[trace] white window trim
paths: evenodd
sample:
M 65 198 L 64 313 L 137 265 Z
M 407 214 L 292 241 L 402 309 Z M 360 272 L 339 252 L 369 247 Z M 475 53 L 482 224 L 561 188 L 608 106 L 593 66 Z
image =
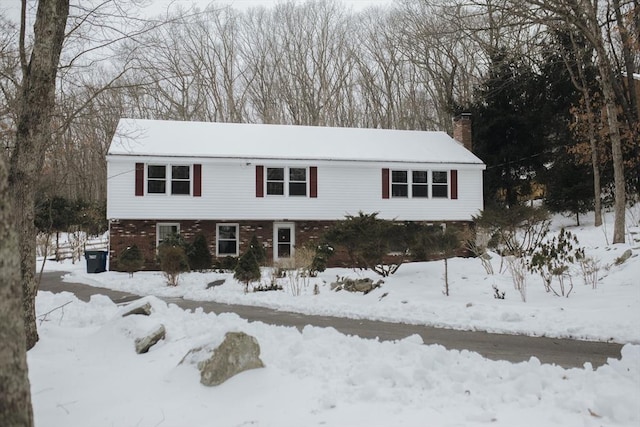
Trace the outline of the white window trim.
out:
M 295 222 L 275 222 L 273 226 L 273 260 L 278 261 L 282 259 L 292 259 L 295 255 Z M 290 258 L 279 258 L 277 244 L 278 246 L 278 234 L 277 232 L 279 227 L 291 227 L 291 241 L 290 243 L 291 247 Z
M 431 169 L 429 175 L 429 181 L 430 199 L 450 199 L 451 191 L 451 185 L 450 170 L 443 170 Z M 447 191 L 447 196 L 434 196 L 433 189 L 434 188 L 433 175 L 434 172 L 445 172 L 447 177 L 447 183 L 446 181 Z M 441 183 L 435 183 L 435 185 L 440 186 L 444 185 Z
M 411 171 L 404 169 L 394 169 L 390 171 L 390 194 L 391 198 L 400 199 L 406 199 L 411 198 L 411 194 L 410 190 L 411 186 Z M 394 184 L 397 185 L 403 185 L 407 187 L 407 196 L 393 196 L 393 188 Z M 399 182 L 393 181 L 393 176 L 394 172 L 405 172 L 407 176 L 407 180 L 404 182 Z
M 175 163 L 177 164 L 169 163 L 146 163 L 144 171 L 145 181 L 144 192 L 145 196 L 174 196 L 178 197 L 185 196 L 193 196 L 193 190 L 194 181 L 193 170 L 193 164 Z M 185 166 L 189 167 L 189 194 L 172 194 L 171 190 L 173 178 L 172 175 L 172 166 Z M 148 171 L 149 166 L 165 166 L 165 193 L 148 193 L 148 184 L 149 180 Z M 181 179 L 178 181 L 187 181 Z
M 177 228 L 177 233 L 180 234 L 180 223 L 176 222 L 159 222 L 157 223 L 156 224 L 156 249 L 159 247 L 160 243 L 159 239 L 160 231 L 160 227 L 163 226 L 176 226 Z
M 389 190 L 390 198 L 397 199 L 417 199 L 421 200 L 434 199 L 445 199 L 445 197 L 433 197 L 433 172 L 447 172 L 447 182 L 448 194 L 446 198 L 449 198 L 450 192 L 450 171 L 429 169 L 394 169 L 390 171 L 389 183 L 390 187 Z M 427 183 L 414 183 L 418 185 L 427 187 L 428 197 L 422 197 L 414 196 L 413 191 L 413 172 L 427 172 Z M 394 183 L 397 185 L 407 185 L 407 196 L 393 196 L 393 187 Z M 393 172 L 407 172 L 407 182 L 405 183 L 393 181 Z
M 231 256 L 238 257 L 239 255 L 240 238 L 239 233 L 240 235 L 240 230 L 239 223 L 217 223 L 216 226 L 215 247 L 216 245 L 216 257 L 222 257 Z M 236 226 L 236 254 L 227 254 L 229 253 L 221 254 L 219 251 L 219 244 L 220 226 Z
M 171 175 L 168 180 L 167 194 L 173 196 L 191 196 L 193 193 L 193 164 L 169 164 L 167 169 L 171 172 L 170 175 Z M 183 166 L 188 167 L 189 171 L 189 190 L 188 194 L 173 194 L 171 190 L 173 181 L 174 181 L 173 176 L 173 166 Z M 175 181 L 184 182 L 188 180 L 182 179 L 176 179 Z
M 430 182 L 431 171 L 428 169 L 413 169 L 408 171 L 410 178 L 409 177 L 410 185 L 410 198 L 423 199 L 428 199 L 432 198 L 431 187 Z M 426 172 L 427 178 L 427 182 L 423 183 L 414 183 L 413 178 L 413 172 Z M 419 196 L 414 196 L 413 186 L 415 185 L 423 186 L 427 188 L 427 197 Z
M 266 197 L 282 198 L 282 197 L 305 198 L 310 198 L 310 167 L 306 166 L 289 166 L 273 165 L 264 167 L 264 184 L 263 192 Z M 290 169 L 296 169 L 305 169 L 305 184 L 306 188 L 305 195 L 289 195 L 290 173 Z M 283 194 L 268 194 L 268 169 L 284 169 Z M 301 181 L 292 181 L 300 183 Z
M 144 194 L 151 196 L 163 196 L 167 194 L 167 190 L 170 184 L 169 174 L 167 164 L 155 163 L 146 163 L 144 170 Z M 157 192 L 151 193 L 149 191 L 149 183 L 150 179 L 155 180 L 159 180 L 156 178 L 149 178 L 149 167 L 159 167 L 162 166 L 165 168 L 165 179 L 164 177 L 165 185 L 165 193 L 155 193 Z

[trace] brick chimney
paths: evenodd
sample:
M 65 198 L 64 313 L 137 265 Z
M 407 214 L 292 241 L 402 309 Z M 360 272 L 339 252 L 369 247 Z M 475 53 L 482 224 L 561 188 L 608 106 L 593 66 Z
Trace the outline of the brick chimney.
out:
M 453 118 L 453 138 L 464 145 L 469 151 L 473 151 L 472 138 L 472 126 L 471 113 L 465 112 Z

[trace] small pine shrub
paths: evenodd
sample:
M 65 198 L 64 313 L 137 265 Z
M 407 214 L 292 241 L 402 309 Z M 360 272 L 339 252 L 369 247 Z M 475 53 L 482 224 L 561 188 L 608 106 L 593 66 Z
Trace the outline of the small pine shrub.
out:
M 259 281 L 261 277 L 260 267 L 254 255 L 251 250 L 247 250 L 238 260 L 234 273 L 234 278 L 245 284 L 245 293 L 248 292 L 249 283 Z
M 322 243 L 317 245 L 313 245 L 311 241 L 309 246 L 314 250 L 314 256 L 310 270 L 310 274 L 312 277 L 316 277 L 318 273 L 326 270 L 328 261 L 334 253 L 334 248 L 330 245 L 326 243 Z
M 212 256 L 205 237 L 203 234 L 198 234 L 195 238 L 188 256 L 189 265 L 192 270 L 198 271 L 209 270 L 212 266 Z
M 266 251 L 262 244 L 258 240 L 256 235 L 254 234 L 250 242 L 248 251 L 252 253 L 258 265 L 264 265 L 266 258 Z
M 159 247 L 159 253 L 160 267 L 167 279 L 168 286 L 177 286 L 180 274 L 185 271 L 189 271 L 188 259 L 184 249 L 178 246 L 162 245 Z
M 129 273 L 130 277 L 133 277 L 133 273 L 140 270 L 144 264 L 144 259 L 140 250 L 136 245 L 131 245 L 133 246 L 128 247 L 122 252 L 120 254 L 118 258 L 118 267 L 124 271 Z

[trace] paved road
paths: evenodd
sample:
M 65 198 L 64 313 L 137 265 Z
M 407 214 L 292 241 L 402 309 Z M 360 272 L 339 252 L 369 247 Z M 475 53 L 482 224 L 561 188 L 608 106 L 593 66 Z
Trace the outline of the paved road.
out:
M 515 362 L 525 361 L 534 356 L 544 363 L 551 363 L 566 367 L 582 367 L 587 361 L 596 366 L 602 366 L 608 358 L 620 358 L 621 344 L 499 334 L 470 331 L 463 331 L 397 323 L 349 319 L 325 316 L 305 315 L 260 307 L 224 304 L 205 301 L 192 301 L 179 298 L 164 298 L 167 302 L 176 304 L 185 309 L 194 309 L 200 307 L 206 312 L 222 313 L 233 312 L 250 321 L 258 321 L 275 325 L 294 326 L 300 329 L 307 325 L 322 327 L 332 327 L 343 333 L 368 338 L 378 338 L 382 340 L 398 340 L 414 334 L 420 335 L 425 344 L 439 344 L 449 349 L 476 351 L 489 359 Z M 140 298 L 140 296 L 81 284 L 62 282 L 61 277 L 64 273 L 53 273 L 44 273 L 40 289 L 57 293 L 64 291 L 72 292 L 80 299 L 86 301 L 94 294 L 104 294 L 117 303 L 126 303 Z

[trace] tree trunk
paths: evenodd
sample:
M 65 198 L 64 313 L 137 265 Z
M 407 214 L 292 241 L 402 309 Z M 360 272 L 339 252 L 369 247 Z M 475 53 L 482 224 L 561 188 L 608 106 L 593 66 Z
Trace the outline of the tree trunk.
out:
M 596 129 L 594 113 L 592 107 L 592 99 L 588 88 L 588 84 L 582 72 L 580 72 L 580 77 L 582 82 L 581 89 L 585 105 L 585 109 L 588 125 L 588 134 L 591 151 L 591 160 L 593 175 L 594 199 L 594 225 L 599 228 L 602 224 L 601 183 L 599 157 L 598 150 L 598 146 L 596 138 Z
M 449 296 L 449 292 L 448 275 L 448 261 L 446 255 L 444 259 L 445 271 L 445 295 L 448 296 Z
M 588 97 L 586 100 L 589 131 L 589 139 L 591 150 L 591 158 L 593 174 L 594 200 L 594 215 L 595 217 L 594 224 L 597 228 L 602 225 L 602 213 L 601 190 L 601 184 L 599 159 L 597 143 L 595 135 L 595 129 L 594 118 L 592 114 L 590 102 L 592 101 Z
M 7 172 L 3 155 L 0 155 L 0 335 L 0 418 L 4 427 L 28 427 L 33 426 L 33 417 L 27 366 L 24 322 L 22 304 L 22 289 L 20 283 L 20 268 L 18 252 L 18 241 L 10 199 L 7 181 Z
M 20 265 L 23 293 L 23 306 L 27 349 L 33 348 L 38 339 L 35 315 L 35 299 L 37 292 L 37 284 L 35 278 L 36 263 L 35 258 L 36 230 L 34 222 L 35 210 L 35 191 L 43 164 L 46 150 L 52 143 L 51 113 L 54 109 L 56 76 L 59 59 L 64 38 L 64 33 L 69 10 L 69 0 L 39 0 L 34 28 L 33 47 L 28 65 L 23 63 L 23 78 L 17 102 L 17 119 L 16 144 L 10 158 L 9 186 L 16 217 L 17 228 L 20 232 L 19 240 Z M 27 2 L 23 0 L 23 11 Z
M 604 98 L 607 116 L 609 135 L 612 151 L 612 157 L 614 173 L 614 220 L 613 243 L 625 243 L 625 220 L 626 198 L 626 186 L 624 174 L 624 164 L 621 146 L 621 140 L 619 124 L 617 116 L 617 106 L 611 81 L 612 77 L 608 67 L 604 63 L 606 60 L 604 47 L 597 47 L 598 59 L 598 66 L 600 77 L 600 83 Z

